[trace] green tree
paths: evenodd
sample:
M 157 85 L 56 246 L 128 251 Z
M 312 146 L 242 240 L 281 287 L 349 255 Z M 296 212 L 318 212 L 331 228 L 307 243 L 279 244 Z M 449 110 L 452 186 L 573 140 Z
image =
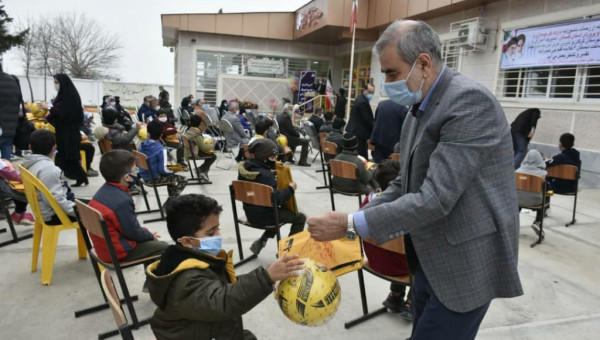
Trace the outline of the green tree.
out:
M 0 55 L 10 49 L 14 46 L 19 46 L 23 44 L 26 36 L 29 30 L 24 30 L 16 34 L 9 34 L 8 30 L 7 25 L 13 21 L 8 15 L 4 9 L 4 5 L 2 5 L 0 0 Z

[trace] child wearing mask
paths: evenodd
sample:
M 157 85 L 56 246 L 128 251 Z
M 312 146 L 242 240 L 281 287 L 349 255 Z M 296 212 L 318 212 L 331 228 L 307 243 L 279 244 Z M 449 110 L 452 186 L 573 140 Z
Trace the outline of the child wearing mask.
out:
M 232 259 L 232 251 L 227 252 L 223 249 L 219 227 L 219 216 L 223 208 L 213 199 L 204 195 L 188 194 L 175 199 L 167 208 L 167 226 L 170 236 L 177 243 L 167 248 L 160 260 L 150 265 L 146 271 L 151 300 L 158 306 L 151 321 L 151 327 L 157 339 L 192 339 L 239 339 L 249 340 L 257 338 L 249 331 L 244 329 L 242 315 L 252 309 L 273 292 L 275 282 L 294 276 L 303 268 L 303 263 L 294 256 L 284 256 L 265 268 L 259 267 L 244 275 L 236 276 Z

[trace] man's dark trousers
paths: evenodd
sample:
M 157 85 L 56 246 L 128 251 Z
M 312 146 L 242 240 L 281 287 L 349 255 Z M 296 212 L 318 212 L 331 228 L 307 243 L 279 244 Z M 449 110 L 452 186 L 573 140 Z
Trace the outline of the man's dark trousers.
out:
M 475 339 L 480 325 L 488 309 L 490 302 L 471 311 L 464 313 L 455 312 L 445 307 L 436 296 L 420 267 L 415 274 L 413 291 L 413 301 L 415 309 L 413 320 L 413 331 L 412 340 L 435 340 L 439 339 L 468 340 Z

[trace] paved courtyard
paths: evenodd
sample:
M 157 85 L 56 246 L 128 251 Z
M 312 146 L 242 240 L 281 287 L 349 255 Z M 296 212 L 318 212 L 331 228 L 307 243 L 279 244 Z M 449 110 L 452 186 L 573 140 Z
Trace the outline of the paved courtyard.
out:
M 482 325 L 477 339 L 598 339 L 600 332 L 600 269 L 597 262 L 600 251 L 600 190 L 584 189 L 580 192 L 576 225 L 565 229 L 564 224 L 569 221 L 573 202 L 571 197 L 554 196 L 549 216 L 545 221 L 546 238 L 543 244 L 533 248 L 529 246 L 536 236 L 529 226 L 534 218 L 534 213 L 526 211 L 521 213 L 519 268 L 525 294 L 519 298 L 494 300 Z M 76 319 L 73 314 L 75 310 L 101 303 L 102 297 L 89 260 L 77 260 L 75 230 L 60 233 L 51 286 L 40 285 L 40 272 L 30 273 L 32 243 L 30 239 L 0 249 L 1 270 L 0 283 L 0 339 L 96 339 L 98 333 L 114 328 L 114 321 L 109 309 Z M 307 339 L 315 337 L 332 340 L 365 339 L 373 335 L 378 339 L 404 339 L 410 335 L 411 325 L 395 314 L 384 314 L 346 331 L 343 323 L 361 314 L 357 275 L 354 271 L 339 278 L 342 290 L 342 302 L 336 315 L 325 325 L 315 328 L 301 327 L 286 319 L 271 296 L 244 316 L 244 325 L 262 339 Z M 238 176 L 233 163 L 229 170 L 211 169 L 210 176 L 214 184 L 206 186 L 188 186 L 183 193 L 200 193 L 211 196 L 222 203 L 224 210 L 221 216 L 221 227 L 224 249 L 236 249 L 228 184 Z M 315 172 L 317 165 L 316 161 L 311 168 L 292 167 L 294 178 L 298 184 L 297 197 L 300 210 L 310 216 L 327 211 L 330 207 L 328 190 L 315 190 L 322 182 L 322 176 Z M 126 270 L 126 278 L 132 294 L 138 294 L 140 298 L 135 304 L 139 316 L 143 318 L 152 315 L 155 307 L 147 294 L 141 292 L 144 277 L 142 266 Z M 378 308 L 388 293 L 388 283 L 365 273 L 369 309 Z M 275 259 L 275 242 L 271 241 L 256 260 L 241 267 L 238 272 L 243 273 L 259 265 L 266 265 Z M 92 178 L 89 187 L 73 188 L 76 196 L 85 198 L 93 195 L 103 182 L 102 177 Z M 336 205 L 340 211 L 352 211 L 356 206 L 356 199 L 336 196 Z M 242 234 L 245 249 L 260 235 L 260 231 L 243 227 Z M 158 231 L 166 241 L 170 241 L 164 222 L 148 224 L 149 229 Z M 154 339 L 150 327 L 145 326 L 134 332 L 136 339 Z M 20 234 L 29 233 L 33 227 L 16 226 Z M 0 241 L 8 240 L 9 234 L 0 234 Z M 219 165 L 226 165 L 229 160 L 219 159 Z M 137 204 L 142 204 L 141 196 L 136 196 Z M 0 228 L 6 226 L 6 221 L 0 221 Z M 282 234 L 287 235 L 288 227 L 284 227 Z M 93 168 L 98 168 L 96 158 Z

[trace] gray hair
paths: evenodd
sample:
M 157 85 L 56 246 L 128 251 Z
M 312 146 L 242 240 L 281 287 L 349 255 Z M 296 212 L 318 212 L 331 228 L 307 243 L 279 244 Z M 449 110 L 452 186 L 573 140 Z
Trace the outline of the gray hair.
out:
M 230 103 L 229 104 L 228 108 L 231 109 L 239 108 L 239 105 L 237 101 L 233 101 Z
M 432 59 L 436 67 L 440 68 L 443 63 L 441 56 L 441 44 L 438 34 L 434 31 L 430 25 L 422 21 L 418 21 L 404 32 L 398 32 L 398 26 L 407 20 L 396 20 L 386 28 L 375 45 L 376 52 L 381 55 L 384 49 L 391 43 L 396 43 L 397 52 L 402 60 L 411 65 L 414 64 L 419 54 L 424 53 L 428 54 Z

